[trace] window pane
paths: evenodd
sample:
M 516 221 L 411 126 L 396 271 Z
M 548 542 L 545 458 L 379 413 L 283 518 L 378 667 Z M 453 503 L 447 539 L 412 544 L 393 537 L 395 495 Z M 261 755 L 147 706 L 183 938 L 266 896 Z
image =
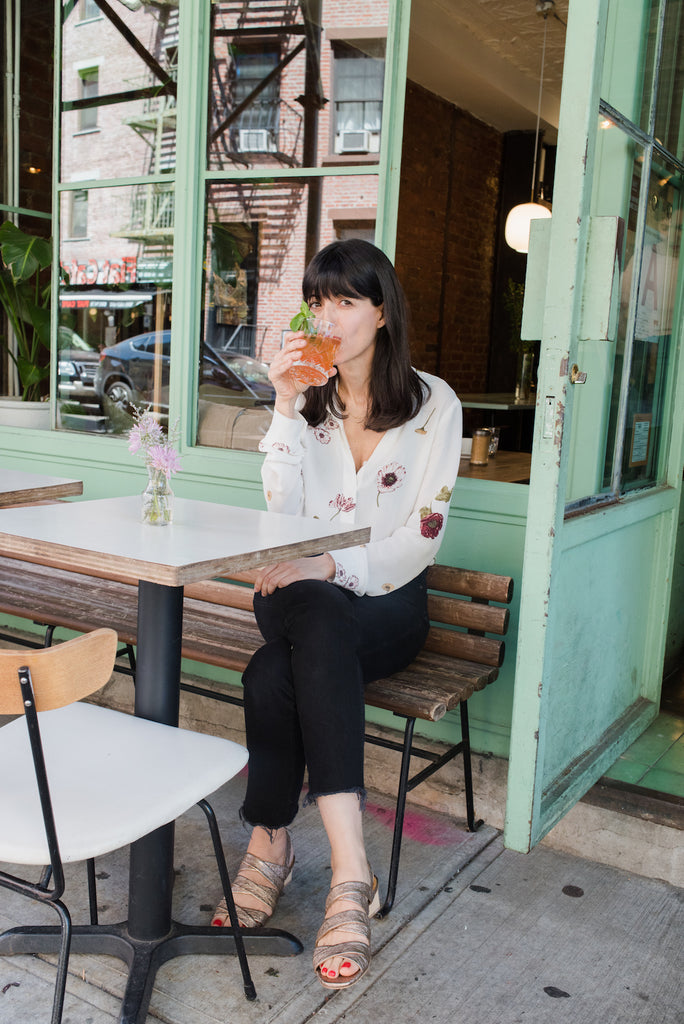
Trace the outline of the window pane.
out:
M 626 117 L 645 131 L 649 128 L 650 101 L 658 10 L 658 0 L 610 0 L 601 89 L 601 97 Z M 625 54 L 630 54 L 630 59 L 625 61 Z
M 381 125 L 384 70 L 384 60 L 347 44 L 339 44 L 334 47 L 335 118 L 335 151 L 341 153 L 378 151 Z
M 70 238 L 86 238 L 88 233 L 88 190 L 78 190 L 71 193 L 71 223 Z
M 178 35 L 178 7 L 170 4 L 153 5 L 145 4 L 134 10 L 123 4 L 109 5 L 114 10 L 114 19 L 97 7 L 97 17 L 93 17 L 94 6 L 65 4 L 62 44 L 62 112 L 61 179 L 67 182 L 78 176 L 103 177 L 103 168 L 109 178 L 164 172 L 175 166 L 176 66 Z M 81 131 L 89 131 L 87 138 L 78 136 Z
M 684 143 L 682 119 L 684 115 L 683 101 L 684 83 L 684 12 L 681 0 L 669 0 L 666 10 L 655 120 L 655 136 L 671 153 L 681 160 L 684 156 Z
M 667 449 L 668 404 L 672 385 L 672 328 L 679 269 L 682 218 L 681 179 L 671 166 L 652 167 L 649 181 L 647 215 L 641 262 L 628 254 L 623 277 L 623 307 L 627 313 L 627 330 L 634 333 L 631 351 L 627 357 L 629 372 L 622 381 L 615 375 L 609 439 L 620 430 L 620 415 L 624 424 L 621 431 L 622 450 L 621 465 L 621 493 L 657 483 L 665 476 L 664 455 Z M 616 454 L 608 449 L 604 484 L 608 485 Z M 626 348 L 619 338 L 616 365 L 621 368 Z M 618 400 L 621 383 L 623 391 L 621 408 Z M 632 288 L 632 277 L 638 272 L 638 281 Z
M 666 429 L 672 379 L 672 327 L 678 274 L 681 224 L 680 179 L 671 165 L 653 165 L 646 189 L 643 184 L 643 168 L 646 152 L 641 146 L 614 125 L 602 120 L 598 129 L 597 172 L 592 200 L 592 217 L 619 217 L 618 248 L 608 339 L 586 339 L 579 342 L 577 360 L 581 370 L 587 373 L 587 383 L 574 387 L 568 501 L 573 503 L 593 494 L 623 493 L 656 484 L 664 478 L 667 443 Z M 639 242 L 639 208 L 648 203 L 642 246 Z
M 132 409 L 150 405 L 159 412 L 164 425 L 168 416 L 174 195 L 170 185 L 62 191 L 60 210 L 60 262 L 66 278 L 59 291 L 59 425 L 65 429 L 115 433 L 126 431 L 132 424 Z M 87 211 L 87 237 L 80 238 L 74 231 L 74 212 L 85 204 Z
M 608 332 L 608 339 L 581 339 L 578 344 L 577 361 L 582 371 L 587 373 L 587 383 L 573 388 L 573 408 L 571 432 L 572 451 L 566 500 L 570 502 L 609 490 L 611 481 L 605 453 L 613 453 L 628 319 L 629 284 L 622 277 L 613 283 L 613 295 L 619 298 L 614 301 Z M 622 226 L 618 231 L 619 265 L 622 270 L 633 263 L 641 172 L 644 156 L 644 150 L 611 122 L 603 119 L 599 121 L 592 207 L 592 217 L 618 217 Z
M 99 71 L 96 69 L 87 71 L 81 72 L 81 99 L 95 103 L 98 96 L 99 84 Z M 93 129 L 97 127 L 97 106 L 85 107 L 79 111 L 79 128 L 81 131 Z
M 342 231 L 370 235 L 373 229 L 377 204 L 377 177 L 369 175 L 317 178 L 307 182 L 284 179 L 267 182 L 217 182 L 208 187 L 203 318 L 198 376 L 198 445 L 254 450 L 271 423 L 274 393 L 267 376 L 267 366 L 280 347 L 289 322 L 301 303 L 301 281 L 307 260 Z
M 348 153 L 348 160 L 378 160 L 382 112 L 385 40 L 388 17 L 388 0 L 361 6 L 351 0 L 339 0 L 334 6 L 324 5 L 321 26 L 312 21 L 305 23 L 301 5 L 250 4 L 248 9 L 218 0 L 212 4 L 212 48 L 210 74 L 211 107 L 209 124 L 208 157 L 210 169 L 271 166 L 317 166 L 329 160 L 339 162 L 335 154 Z M 354 132 L 357 137 L 340 140 L 340 131 Z

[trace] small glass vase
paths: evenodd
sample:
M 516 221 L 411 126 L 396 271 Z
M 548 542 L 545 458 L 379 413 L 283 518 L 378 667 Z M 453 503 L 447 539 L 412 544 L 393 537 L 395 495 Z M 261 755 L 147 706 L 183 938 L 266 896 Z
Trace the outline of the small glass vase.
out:
M 163 526 L 171 523 L 173 516 L 173 492 L 170 487 L 168 479 L 164 471 L 148 467 L 148 483 L 142 495 L 142 522 L 152 525 Z
M 524 352 L 519 354 L 517 372 L 517 380 L 515 392 L 515 401 L 529 402 L 532 388 L 534 357 L 533 352 Z

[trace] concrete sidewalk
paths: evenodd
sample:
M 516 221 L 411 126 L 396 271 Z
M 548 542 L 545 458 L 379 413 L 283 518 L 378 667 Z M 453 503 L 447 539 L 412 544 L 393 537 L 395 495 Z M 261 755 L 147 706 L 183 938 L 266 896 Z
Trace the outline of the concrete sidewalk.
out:
M 682 889 L 541 846 L 526 856 L 504 850 L 499 833 L 488 825 L 470 835 L 444 815 L 411 809 L 408 814 L 396 906 L 387 919 L 372 923 L 374 959 L 367 976 L 350 989 L 330 996 L 312 975 L 311 954 L 329 882 L 326 842 L 315 807 L 300 813 L 294 829 L 296 863 L 293 881 L 281 900 L 273 924 L 298 934 L 305 952 L 295 958 L 251 957 L 251 967 L 258 995 L 256 1004 L 244 1001 L 237 963 L 233 958 L 183 957 L 168 962 L 158 973 L 147 1020 L 176 1024 L 303 1024 L 315 1014 L 320 1024 L 344 1020 L 359 1024 L 407 1024 L 411 1022 L 497 1024 L 684 1024 L 682 981 L 684 925 Z M 174 916 L 187 923 L 206 924 L 218 894 L 216 872 L 202 814 L 193 811 L 178 824 Z M 117 1020 L 125 976 L 122 963 L 114 958 L 73 955 L 64 1016 L 64 1024 L 107 1024 Z M 0 959 L 0 1024 L 35 1024 L 48 1020 L 55 970 L 50 960 L 23 956 Z M 98 861 L 101 919 L 115 921 L 125 918 L 127 856 L 122 854 Z M 367 817 L 367 843 L 371 860 L 382 881 L 386 876 L 391 840 L 392 807 L 384 797 L 371 795 Z M 225 838 L 230 868 L 234 871 L 247 838 L 236 820 L 245 780 L 235 779 L 213 799 Z M 54 923 L 54 918 L 0 891 L 0 930 L 22 921 Z M 84 870 L 80 865 L 68 871 L 74 920 L 86 920 Z

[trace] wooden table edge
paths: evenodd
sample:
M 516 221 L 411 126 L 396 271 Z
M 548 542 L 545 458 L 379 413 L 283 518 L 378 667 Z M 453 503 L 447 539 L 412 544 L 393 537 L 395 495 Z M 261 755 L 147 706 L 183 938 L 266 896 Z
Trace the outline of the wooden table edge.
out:
M 321 537 L 287 543 L 265 550 L 203 560 L 179 567 L 161 565 L 157 563 L 66 545 L 27 538 L 14 534 L 0 532 L 0 555 L 20 561 L 24 560 L 88 575 L 91 570 L 97 570 L 99 574 L 123 575 L 166 586 L 179 587 L 188 583 L 199 582 L 221 574 L 243 571 L 290 558 L 319 554 L 330 549 L 355 546 L 369 542 L 370 527 L 362 527 L 342 534 L 336 533 Z

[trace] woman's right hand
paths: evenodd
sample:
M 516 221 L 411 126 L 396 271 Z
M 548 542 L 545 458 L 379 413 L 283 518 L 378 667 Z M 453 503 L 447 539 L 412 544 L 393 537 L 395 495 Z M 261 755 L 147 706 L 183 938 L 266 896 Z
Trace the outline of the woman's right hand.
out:
M 294 412 L 294 404 L 299 395 L 309 386 L 296 380 L 291 370 L 306 344 L 306 336 L 303 331 L 288 333 L 281 349 L 277 352 L 270 364 L 268 375 L 276 391 L 276 407 L 286 411 L 280 407 L 290 405 Z
M 275 406 L 278 411 L 293 418 L 296 400 L 300 394 L 307 390 L 311 385 L 297 380 L 291 371 L 307 343 L 307 335 L 301 331 L 288 333 L 281 349 L 275 355 L 270 365 L 268 375 L 276 391 L 276 397 Z M 334 367 L 328 376 L 332 376 L 337 372 Z

